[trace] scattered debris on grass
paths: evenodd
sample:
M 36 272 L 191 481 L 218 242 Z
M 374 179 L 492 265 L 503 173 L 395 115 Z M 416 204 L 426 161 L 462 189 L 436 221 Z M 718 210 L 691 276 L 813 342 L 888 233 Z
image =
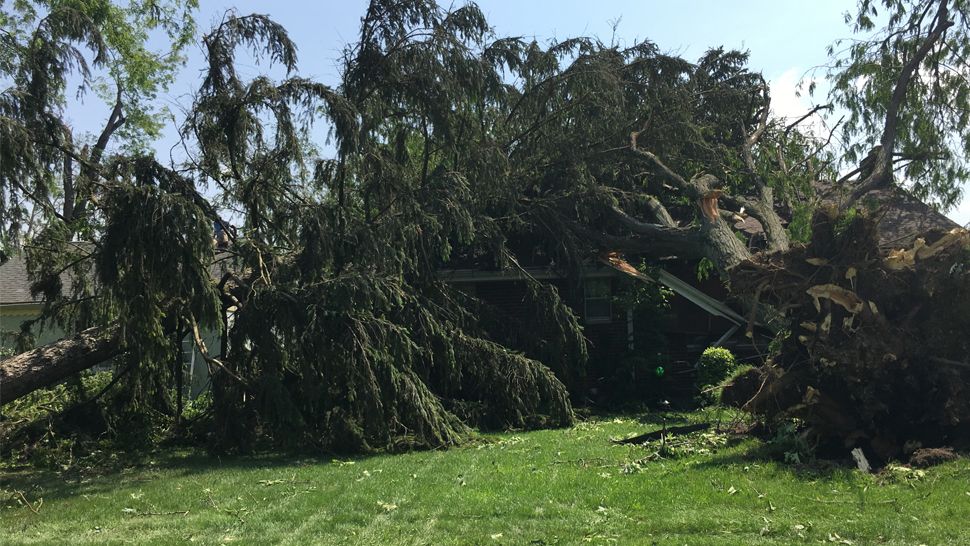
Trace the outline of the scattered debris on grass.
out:
M 711 423 L 699 423 L 688 425 L 662 428 L 662 429 L 642 434 L 629 438 L 618 440 L 612 440 L 618 444 L 642 444 L 650 441 L 659 440 L 665 437 L 668 438 L 675 436 L 688 434 L 699 431 L 710 429 Z

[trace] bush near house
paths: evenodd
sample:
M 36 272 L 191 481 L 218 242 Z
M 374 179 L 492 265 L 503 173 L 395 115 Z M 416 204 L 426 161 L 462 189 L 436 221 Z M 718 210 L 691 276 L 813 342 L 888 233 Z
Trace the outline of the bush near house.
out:
M 696 384 L 705 400 L 712 401 L 717 399 L 713 394 L 712 388 L 719 385 L 738 368 L 738 362 L 731 351 L 722 347 L 709 347 L 703 353 L 697 364 L 697 371 Z

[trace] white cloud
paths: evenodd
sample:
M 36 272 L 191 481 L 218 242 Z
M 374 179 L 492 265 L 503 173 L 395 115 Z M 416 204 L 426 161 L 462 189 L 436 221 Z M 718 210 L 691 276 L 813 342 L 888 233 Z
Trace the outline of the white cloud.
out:
M 823 90 L 817 90 L 814 97 L 807 93 L 810 81 L 801 79 L 805 71 L 797 67 L 793 67 L 768 80 L 771 93 L 771 109 L 774 116 L 793 122 L 807 113 L 818 104 L 814 98 L 824 96 Z M 827 138 L 828 130 L 821 117 L 817 115 L 802 122 L 801 127 L 819 138 Z

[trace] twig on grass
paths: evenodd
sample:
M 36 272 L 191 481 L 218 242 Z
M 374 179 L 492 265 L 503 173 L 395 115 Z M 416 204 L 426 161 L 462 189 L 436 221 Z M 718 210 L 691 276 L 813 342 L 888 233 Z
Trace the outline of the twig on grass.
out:
M 183 511 L 161 512 L 139 512 L 132 515 L 133 517 L 146 516 L 166 516 L 175 515 L 186 516 L 189 514 L 189 510 L 185 510 Z
M 39 514 L 39 510 L 43 503 L 43 498 L 39 499 L 35 508 L 30 501 L 26 498 L 23 491 L 17 490 L 14 493 L 15 496 L 19 498 L 28 509 L 35 514 Z

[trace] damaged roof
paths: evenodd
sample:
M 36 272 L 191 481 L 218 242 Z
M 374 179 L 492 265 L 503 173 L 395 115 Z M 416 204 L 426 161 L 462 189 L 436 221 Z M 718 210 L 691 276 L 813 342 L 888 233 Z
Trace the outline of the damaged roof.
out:
M 873 212 L 878 221 L 877 227 L 880 246 L 884 248 L 892 248 L 911 247 L 916 239 L 932 231 L 948 232 L 962 226 L 901 187 L 891 186 L 871 190 L 860 199 L 861 203 Z M 851 185 L 836 186 L 832 184 L 816 184 L 816 190 L 823 204 L 841 206 L 847 199 L 852 190 Z

